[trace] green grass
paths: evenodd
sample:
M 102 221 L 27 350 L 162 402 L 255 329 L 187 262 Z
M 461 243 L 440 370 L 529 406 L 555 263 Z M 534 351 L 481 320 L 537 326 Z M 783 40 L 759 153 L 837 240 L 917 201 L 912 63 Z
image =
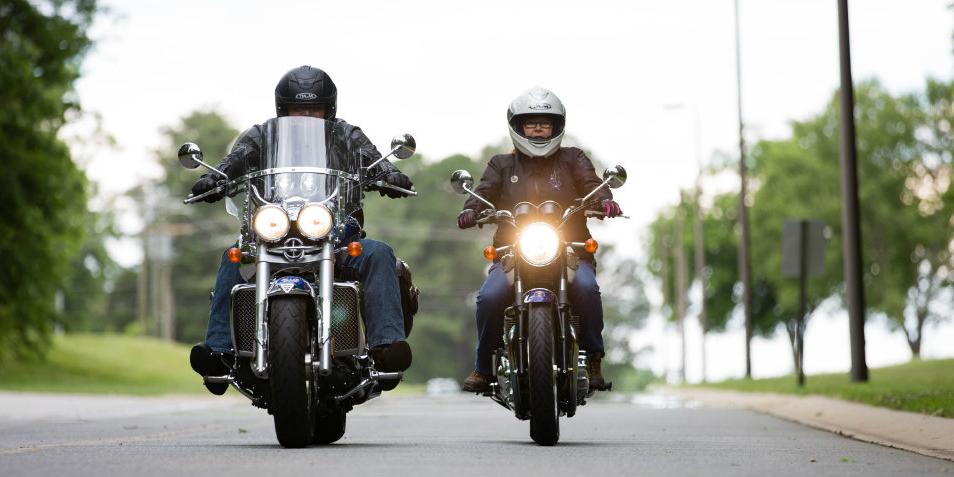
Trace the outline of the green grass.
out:
M 900 365 L 870 370 L 868 383 L 851 383 L 848 373 L 826 374 L 807 376 L 805 389 L 798 388 L 793 376 L 753 380 L 732 380 L 704 385 L 714 388 L 753 392 L 769 392 L 808 395 L 822 395 L 894 409 L 954 418 L 954 359 L 937 360 L 916 360 Z
M 63 393 L 147 395 L 207 393 L 199 378 L 192 370 L 188 362 L 189 346 L 151 338 L 111 334 L 70 334 L 56 337 L 45 361 L 14 362 L 0 366 L 0 390 Z M 418 395 L 424 392 L 424 384 L 405 382 L 385 395 Z M 237 393 L 230 388 L 229 393 Z
M 8 363 L 0 367 L 0 389 L 21 391 L 44 392 L 151 395 L 163 394 L 206 393 L 200 379 L 191 369 L 188 362 L 189 346 L 150 338 L 108 334 L 69 334 L 55 337 L 53 345 L 44 361 L 35 361 Z

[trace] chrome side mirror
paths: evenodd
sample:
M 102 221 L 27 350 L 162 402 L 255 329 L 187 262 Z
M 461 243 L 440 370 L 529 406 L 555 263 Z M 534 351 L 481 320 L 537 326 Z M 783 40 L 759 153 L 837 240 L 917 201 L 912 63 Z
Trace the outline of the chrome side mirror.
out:
M 194 169 L 199 167 L 203 158 L 203 154 L 199 146 L 193 143 L 185 143 L 178 149 L 178 160 L 182 166 L 188 169 Z
M 409 134 L 402 134 L 394 137 L 391 142 L 391 148 L 394 152 L 394 156 L 399 159 L 406 159 L 412 156 L 416 149 L 416 140 Z
M 454 192 L 461 194 L 467 194 L 468 190 L 472 190 L 474 181 L 473 178 L 468 171 L 461 169 L 463 170 L 458 170 L 453 173 L 450 180 Z
M 627 179 L 627 174 L 624 168 L 620 165 L 616 165 L 606 169 L 603 174 L 603 178 L 611 188 L 618 188 L 624 185 Z

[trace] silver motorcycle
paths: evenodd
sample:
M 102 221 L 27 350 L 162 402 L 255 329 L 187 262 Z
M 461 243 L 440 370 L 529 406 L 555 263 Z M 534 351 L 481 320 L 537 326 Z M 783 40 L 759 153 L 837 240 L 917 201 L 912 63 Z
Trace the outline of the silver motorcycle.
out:
M 193 143 L 182 144 L 177 155 L 182 166 L 193 169 L 201 165 L 222 178 L 216 189 L 184 200 L 188 205 L 215 193 L 244 198 L 238 208 L 232 198 L 226 202 L 242 222 L 238 246 L 229 250 L 229 257 L 249 283 L 234 286 L 230 298 L 230 324 L 234 353 L 223 359 L 229 370 L 227 375 L 206 377 L 208 382 L 227 383 L 273 416 L 277 439 L 284 448 L 336 442 L 345 433 L 346 415 L 354 406 L 380 395 L 382 386 L 402 379 L 402 372 L 377 372 L 366 344 L 362 283 L 335 279 L 335 261 L 360 254 L 361 226 L 355 215 L 360 212 L 365 190 L 390 188 L 412 197 L 417 192 L 392 186 L 368 173 L 377 163 L 391 156 L 402 160 L 413 155 L 416 145 L 411 135 L 396 136 L 387 155 L 364 168 L 361 163 L 367 152 L 356 148 L 337 130 L 334 122 L 310 117 L 279 117 L 263 123 L 264 141 L 258 164 L 251 164 L 246 175 L 233 179 L 203 161 L 201 149 Z M 402 292 L 412 294 L 416 305 L 416 288 L 402 286 Z M 405 329 L 410 332 L 410 318 L 405 308 Z

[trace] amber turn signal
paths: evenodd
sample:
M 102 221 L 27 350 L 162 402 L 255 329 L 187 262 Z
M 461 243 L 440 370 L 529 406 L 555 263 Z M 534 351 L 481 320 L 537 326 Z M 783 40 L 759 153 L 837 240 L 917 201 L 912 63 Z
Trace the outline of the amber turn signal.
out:
M 591 238 L 584 242 L 584 250 L 592 254 L 596 252 L 598 248 L 598 242 Z
M 483 252 L 485 258 L 489 261 L 493 261 L 496 257 L 496 248 L 491 245 L 486 247 Z
M 242 253 L 240 249 L 236 247 L 231 247 L 233 248 L 228 249 L 228 258 L 231 263 L 241 263 Z
M 362 245 L 358 242 L 350 242 L 347 247 L 347 251 L 349 256 L 355 257 L 359 256 L 362 252 Z

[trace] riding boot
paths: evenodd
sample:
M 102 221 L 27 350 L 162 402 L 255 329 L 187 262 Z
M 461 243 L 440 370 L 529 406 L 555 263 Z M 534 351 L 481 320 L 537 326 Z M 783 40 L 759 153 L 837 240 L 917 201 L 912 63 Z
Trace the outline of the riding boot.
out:
M 224 394 L 228 388 L 228 383 L 216 383 L 208 382 L 205 378 L 209 376 L 220 376 L 228 374 L 229 370 L 223 361 L 223 353 L 217 352 L 211 349 L 204 343 L 198 343 L 192 349 L 190 353 L 190 362 L 191 366 L 196 373 L 203 377 L 203 383 L 208 390 L 213 394 L 220 395 Z
M 587 369 L 589 377 L 589 388 L 593 390 L 609 391 L 612 387 L 612 382 L 606 381 L 602 375 L 601 362 L 604 353 L 599 352 L 595 352 L 588 357 Z

